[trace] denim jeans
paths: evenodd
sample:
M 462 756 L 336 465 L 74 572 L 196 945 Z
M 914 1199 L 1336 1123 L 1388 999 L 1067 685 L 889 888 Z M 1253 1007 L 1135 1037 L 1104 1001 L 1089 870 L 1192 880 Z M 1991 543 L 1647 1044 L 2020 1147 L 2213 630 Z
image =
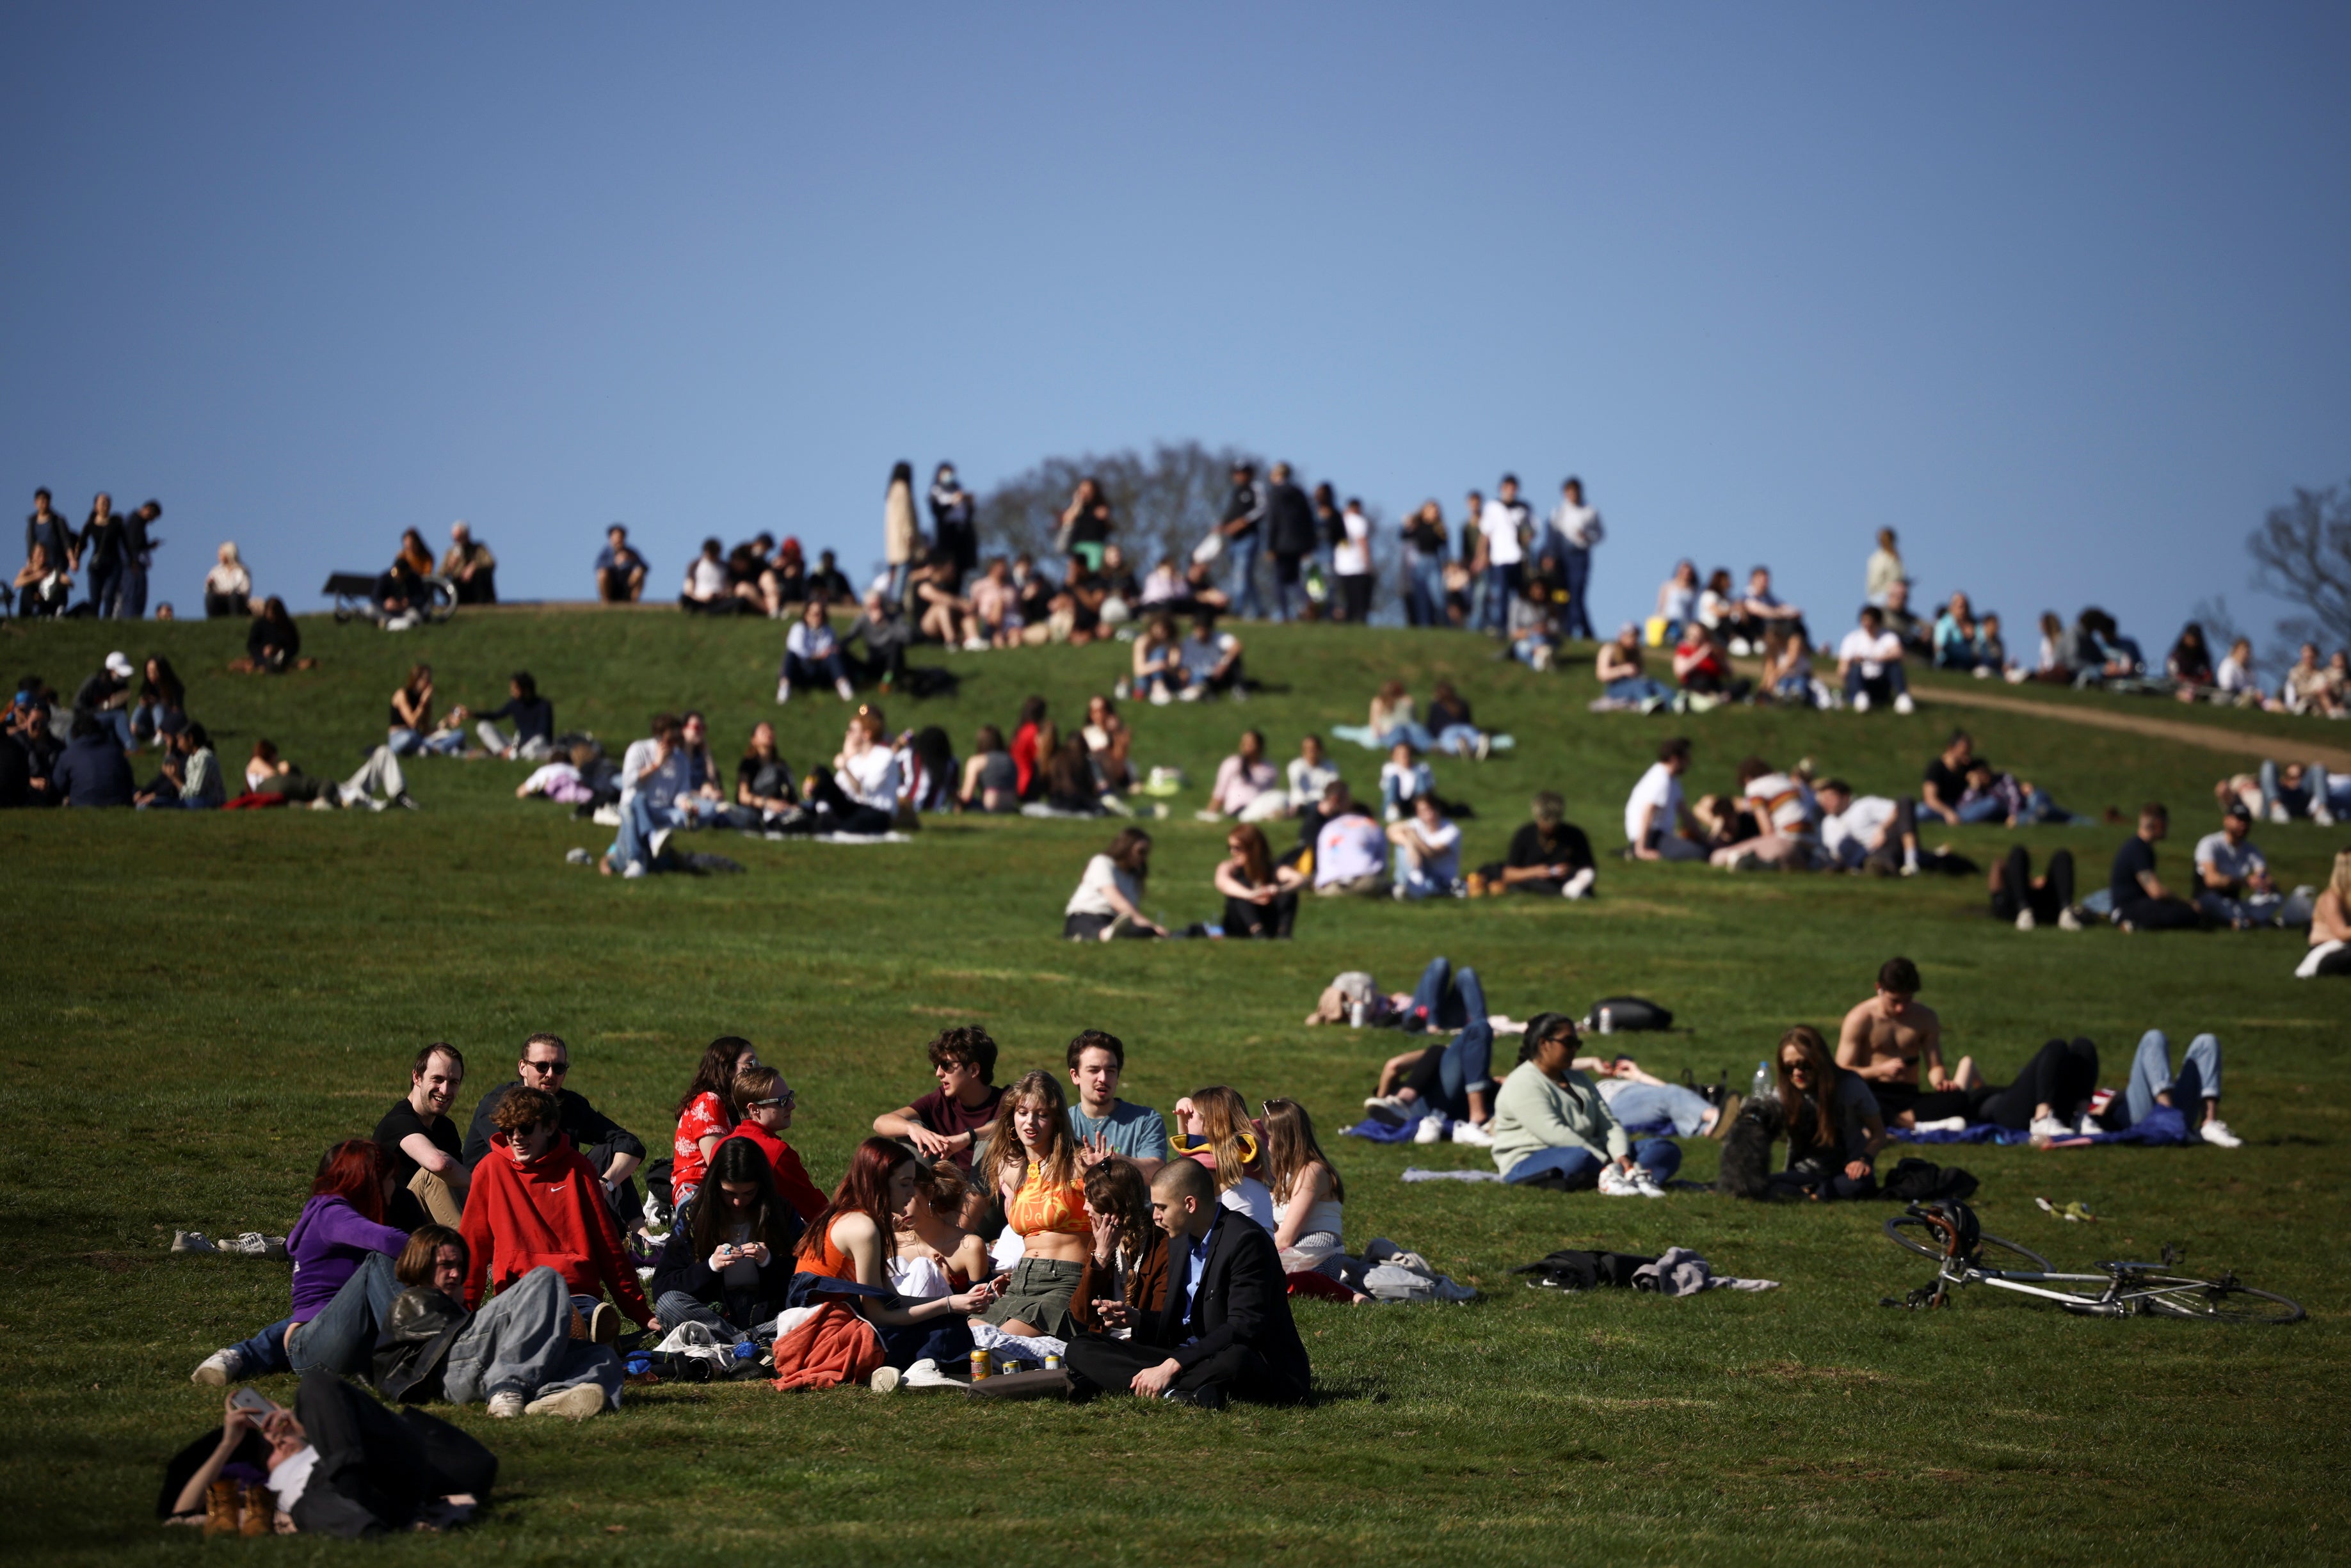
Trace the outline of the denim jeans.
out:
M 1588 613 L 1588 591 L 1591 559 L 1590 549 L 1568 545 L 1560 555 L 1564 570 L 1564 584 L 1569 599 L 1563 627 L 1566 636 L 1596 641 L 1596 634 Z
M 1395 883 L 1404 890 L 1404 898 L 1413 900 L 1449 894 L 1458 866 L 1458 853 L 1447 858 L 1447 862 L 1433 866 L 1399 848 L 1394 855 Z
M 292 1325 L 291 1318 L 279 1320 L 259 1331 L 256 1334 L 230 1347 L 238 1363 L 237 1375 L 242 1378 L 287 1374 L 293 1371 L 285 1346 L 287 1332 Z
M 1570 1190 L 1596 1186 L 1604 1158 L 1581 1145 L 1547 1147 L 1537 1151 L 1513 1166 L 1504 1177 L 1506 1184 L 1520 1185 L 1557 1173 Z M 1682 1163 L 1678 1145 L 1659 1137 L 1636 1142 L 1633 1150 L 1635 1160 L 1656 1182 L 1661 1184 L 1671 1177 Z
M 402 757 L 419 754 L 423 748 L 424 737 L 418 730 L 404 727 L 394 727 L 390 729 L 386 745 L 394 755 Z
M 340 1375 L 354 1371 L 365 1373 L 380 1326 L 388 1320 L 391 1306 L 402 1289 L 393 1271 L 392 1257 L 371 1251 L 319 1315 L 294 1327 L 285 1342 L 291 1370 L 301 1374 L 317 1368 Z
M 684 819 L 674 806 L 652 807 L 642 793 L 630 796 L 619 808 L 622 820 L 618 836 L 609 853 L 614 864 L 623 870 L 632 862 L 644 863 L 648 872 L 653 870 L 652 839 L 658 831 L 683 826 Z
M 1228 539 L 1225 553 L 1232 563 L 1235 586 L 1231 595 L 1233 613 L 1244 617 L 1264 618 L 1264 606 L 1259 591 L 1257 569 L 1261 544 L 1260 533 L 1254 531 Z
M 1514 563 L 1510 565 L 1489 564 L 1484 574 L 1482 601 L 1479 606 L 1478 625 L 1480 630 L 1500 631 L 1506 629 L 1509 606 L 1520 576 L 1520 567 Z
M 1996 795 L 1988 795 L 1970 801 L 1962 802 L 1956 810 L 1961 823 L 1978 824 L 1987 822 L 2004 821 L 2006 817 L 2006 804 Z
M 564 1276 L 549 1266 L 529 1270 L 483 1305 L 451 1345 L 444 1363 L 443 1387 L 451 1403 L 466 1404 L 510 1391 L 529 1401 L 583 1383 L 602 1388 L 608 1407 L 618 1407 L 623 1369 L 612 1349 L 570 1336 L 575 1302 Z
M 1607 1101 L 1613 1112 L 1628 1131 L 1670 1126 L 1676 1136 L 1696 1136 L 1704 1124 L 1709 1106 L 1702 1094 L 1678 1084 L 1649 1084 L 1634 1082 L 1622 1085 Z
M 2303 784 L 2294 789 L 2282 787 L 2278 764 L 2273 759 L 2265 759 L 2261 765 L 2259 778 L 2264 814 L 2275 804 L 2283 803 L 2290 817 L 2309 816 L 2314 803 L 2328 800 L 2331 788 L 2329 775 L 2322 764 L 2312 762 L 2304 765 Z
M 1445 624 L 1442 555 L 1413 551 L 1407 555 L 1405 570 L 1405 605 L 1408 624 L 1418 627 L 1432 627 Z
M 2192 1131 L 2198 1123 L 2198 1102 L 2221 1096 L 2221 1051 L 2218 1038 L 2210 1032 L 2198 1035 L 2189 1042 L 2176 1077 L 2171 1072 L 2168 1038 L 2161 1030 L 2150 1030 L 2143 1035 L 2135 1055 L 2125 1097 L 2132 1125 L 2143 1121 L 2156 1106 L 2158 1094 L 2168 1092 Z
M 1603 693 L 1611 701 L 1635 703 L 1668 700 L 1671 695 L 1670 690 L 1653 678 L 1645 674 L 1621 678 L 1608 683 Z
M 1902 663 L 1893 662 L 1882 664 L 1880 676 L 1865 679 L 1861 662 L 1855 661 L 1847 670 L 1844 685 L 1844 695 L 1849 701 L 1866 691 L 1874 701 L 1889 699 L 1894 695 L 1907 695 L 1907 679 Z
M 1431 1030 L 1483 1028 L 1487 1018 L 1486 1001 L 1477 971 L 1466 967 L 1455 972 L 1448 959 L 1440 956 L 1430 960 L 1416 988 L 1413 1016 L 1406 1027 Z

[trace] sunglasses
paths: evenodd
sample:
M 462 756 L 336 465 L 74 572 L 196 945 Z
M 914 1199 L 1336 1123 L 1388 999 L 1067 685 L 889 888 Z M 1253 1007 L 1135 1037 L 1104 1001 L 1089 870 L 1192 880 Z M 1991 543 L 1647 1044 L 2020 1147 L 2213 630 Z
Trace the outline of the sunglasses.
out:
M 544 1061 L 526 1059 L 522 1063 L 524 1067 L 554 1076 L 562 1076 L 568 1072 L 568 1061 Z
M 788 1090 L 778 1096 L 747 1102 L 747 1108 L 754 1108 L 768 1106 L 785 1108 L 790 1108 L 796 1105 L 796 1092 Z

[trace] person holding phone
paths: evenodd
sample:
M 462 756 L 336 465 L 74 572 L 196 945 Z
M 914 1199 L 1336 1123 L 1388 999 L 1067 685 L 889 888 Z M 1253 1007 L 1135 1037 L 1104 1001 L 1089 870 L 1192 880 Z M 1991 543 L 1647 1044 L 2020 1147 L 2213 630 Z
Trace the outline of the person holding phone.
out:
M 770 1160 L 756 1141 L 735 1135 L 717 1145 L 704 1187 L 686 1221 L 671 1232 L 651 1281 L 656 1321 L 664 1329 L 695 1320 L 738 1341 L 772 1323 L 789 1301 L 801 1226 L 798 1216 L 778 1193 Z
M 829 1206 L 800 1239 L 796 1263 L 799 1271 L 872 1288 L 875 1292 L 841 1298 L 872 1325 L 882 1344 L 884 1365 L 873 1374 L 872 1387 L 884 1393 L 897 1386 L 901 1372 L 924 1359 L 943 1366 L 957 1364 L 973 1348 L 967 1318 L 987 1309 L 999 1292 L 990 1283 L 912 1303 L 894 1294 L 890 1266 L 893 1236 L 903 1221 L 912 1228 L 917 1206 L 928 1200 L 919 1161 L 904 1145 L 875 1135 L 861 1142 Z M 776 1369 L 780 1376 L 790 1373 L 780 1353 Z

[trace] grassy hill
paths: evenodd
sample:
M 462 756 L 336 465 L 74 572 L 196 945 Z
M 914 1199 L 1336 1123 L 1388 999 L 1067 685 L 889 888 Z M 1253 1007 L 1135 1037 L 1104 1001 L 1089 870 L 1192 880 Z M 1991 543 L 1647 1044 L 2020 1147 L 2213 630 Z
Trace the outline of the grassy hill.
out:
M 719 1032 L 747 1035 L 800 1091 L 795 1142 L 828 1184 L 871 1118 L 926 1087 L 921 1044 L 949 1022 L 983 1021 L 1005 1045 L 1003 1073 L 1057 1063 L 1071 1032 L 1098 1026 L 1129 1044 L 1128 1097 L 1159 1105 L 1210 1082 L 1307 1102 L 1347 1179 L 1350 1244 L 1386 1234 L 1489 1291 L 1462 1309 L 1298 1307 L 1324 1398 L 1295 1412 L 952 1406 L 865 1394 L 658 1388 L 585 1427 L 466 1417 L 503 1456 L 502 1506 L 471 1536 L 393 1552 L 664 1563 L 757 1552 L 862 1563 L 1013 1553 L 1142 1561 L 1961 1560 L 2001 1547 L 2064 1556 L 2335 1558 L 2345 1547 L 2345 1421 L 2323 1368 L 2345 1359 L 2340 1242 L 2324 1204 L 2349 1176 L 2342 997 L 2292 978 L 2293 936 L 2021 933 L 1985 918 L 1980 881 L 1746 876 L 1604 861 L 1597 901 L 1311 904 L 1291 944 L 1061 944 L 1061 906 L 1108 824 L 935 819 L 912 845 L 861 849 L 703 835 L 749 874 L 620 883 L 563 862 L 611 835 L 512 794 L 521 766 L 428 759 L 412 768 L 421 811 L 0 815 L 0 934 L 20 958 L 0 1104 L 0 1217 L 11 1270 L 0 1369 L 34 1483 L 19 1550 L 112 1562 L 192 1550 L 147 1521 L 163 1457 L 217 1417 L 217 1399 L 185 1381 L 196 1359 L 283 1312 L 281 1266 L 167 1255 L 172 1228 L 285 1229 L 325 1143 L 373 1126 L 423 1040 L 455 1041 L 475 1069 L 461 1115 L 535 1029 L 568 1038 L 577 1087 L 658 1146 L 699 1048 Z M 1516 1016 L 1634 991 L 1671 1006 L 1689 1030 L 1632 1043 L 1646 1067 L 1742 1080 L 1791 1021 L 1832 1025 L 1892 952 L 1917 959 L 1951 1043 L 2003 1079 L 2051 1034 L 2092 1036 L 2117 1084 L 2142 1029 L 2221 1034 L 2240 1152 L 1965 1150 L 1987 1225 L 2072 1265 L 2181 1242 L 2191 1266 L 2229 1267 L 2305 1301 L 2314 1321 L 2282 1332 L 2083 1322 L 1981 1292 L 1935 1318 L 1876 1307 L 1922 1277 L 1877 1234 L 1888 1206 L 1761 1207 L 1692 1193 L 1650 1203 L 1398 1181 L 1405 1165 L 1481 1165 L 1479 1150 L 1373 1148 L 1337 1138 L 1398 1037 L 1299 1024 L 1332 973 L 1361 967 L 1401 988 L 1436 952 L 1480 969 L 1495 1006 Z M 1483 764 L 1438 759 L 1439 789 L 1474 805 L 1467 859 L 1498 858 L 1532 789 L 1557 788 L 1600 847 L 1615 845 L 1624 792 L 1666 734 L 1696 741 L 1692 791 L 1726 788 L 1748 752 L 1904 791 L 1956 717 L 1989 754 L 2084 811 L 2167 799 L 2179 825 L 2164 863 L 2181 872 L 2227 761 L 2200 748 L 2007 713 L 1844 716 L 1739 709 L 1678 719 L 1590 715 L 1585 674 L 1533 674 L 1457 633 L 1240 627 L 1266 692 L 1246 706 L 1125 706 L 1140 765 L 1180 764 L 1196 781 L 1157 836 L 1149 904 L 1173 920 L 1213 918 L 1221 830 L 1188 820 L 1235 733 L 1255 726 L 1285 759 L 1303 731 L 1357 722 L 1380 679 L 1449 677 L 1516 748 Z M 498 701 L 508 671 L 531 669 L 565 726 L 625 741 L 655 708 L 701 707 L 724 758 L 763 716 L 802 767 L 831 755 L 846 712 L 829 695 L 773 705 L 778 627 L 554 607 L 506 609 L 401 635 L 306 621 L 319 672 L 269 679 L 221 674 L 242 633 L 217 624 L 0 626 L 0 665 L 71 689 L 110 647 L 169 653 L 232 763 L 265 734 L 316 775 L 355 768 L 410 661 L 431 661 L 445 700 Z M 1124 647 L 926 656 L 965 677 L 956 697 L 889 706 L 892 725 L 941 723 L 958 746 L 1037 692 L 1067 721 L 1125 667 Z M 1506 1271 L 1565 1244 L 1654 1250 L 1678 1243 L 1783 1291 L 1687 1301 L 1528 1291 Z M 2322 882 L 2337 838 L 2303 824 L 2258 833 L 2286 882 Z M 2096 885 L 2122 829 L 2031 829 L 2034 855 L 2070 845 Z M 1937 835 L 1989 864 L 2011 835 L 1972 828 Z M 2102 1224 L 2059 1226 L 2032 1197 L 2087 1201 Z M 1379 758 L 1336 747 L 1350 780 L 1369 791 Z M 1710 1177 L 1715 1145 L 1693 1140 L 1685 1175 Z

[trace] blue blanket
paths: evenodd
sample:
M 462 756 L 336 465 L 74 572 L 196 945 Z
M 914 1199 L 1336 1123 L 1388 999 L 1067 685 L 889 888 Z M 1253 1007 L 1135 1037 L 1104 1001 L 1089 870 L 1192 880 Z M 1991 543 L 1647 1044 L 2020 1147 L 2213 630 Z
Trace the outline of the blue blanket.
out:
M 2068 1148 L 2105 1144 L 2137 1144 L 2154 1146 L 2191 1143 L 2183 1113 L 2177 1108 L 2157 1105 L 2145 1119 L 2122 1131 L 2066 1137 L 2052 1141 L 2051 1147 Z M 1890 1130 L 1890 1138 L 1917 1144 L 1958 1144 L 1988 1143 L 2006 1145 L 2030 1143 L 2030 1134 L 1989 1124 L 1976 1124 L 1959 1131 Z
M 1391 1124 L 1374 1119 L 1367 1118 L 1357 1124 L 1342 1129 L 1340 1134 L 1355 1136 L 1379 1143 L 1392 1144 L 1413 1141 L 1419 1125 L 1416 1120 Z

